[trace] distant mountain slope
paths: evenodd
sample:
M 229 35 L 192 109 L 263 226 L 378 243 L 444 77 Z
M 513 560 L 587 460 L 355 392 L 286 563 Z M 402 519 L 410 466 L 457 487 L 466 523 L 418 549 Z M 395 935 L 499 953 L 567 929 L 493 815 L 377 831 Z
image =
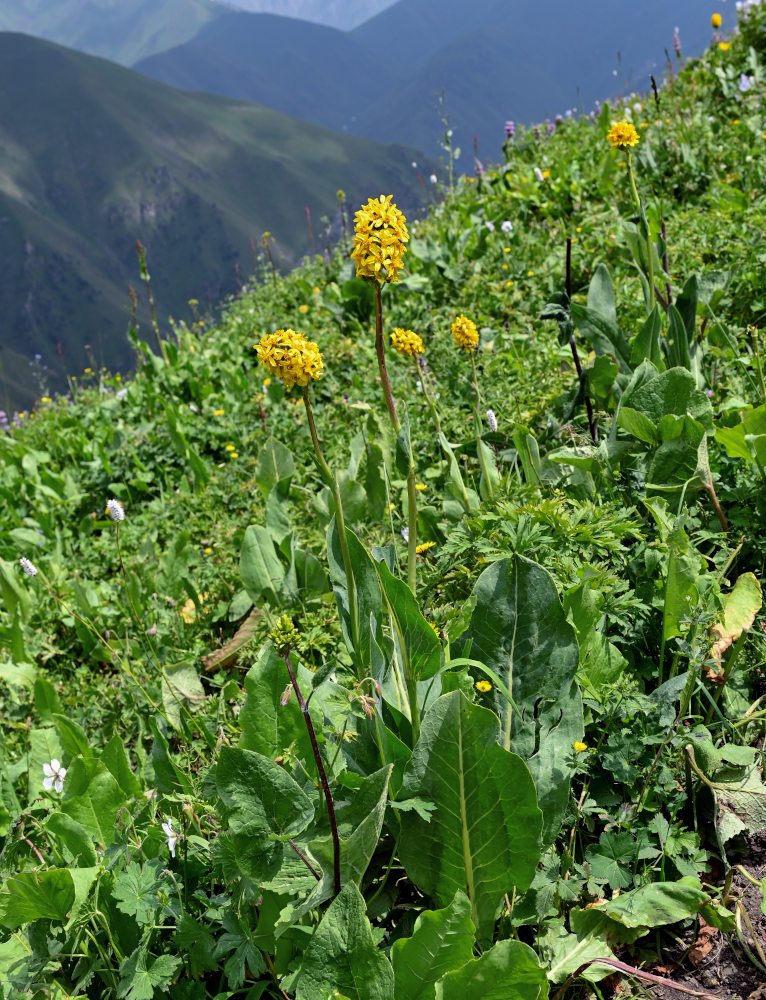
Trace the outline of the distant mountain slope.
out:
M 354 114 L 374 100 L 381 90 L 380 81 L 394 82 L 385 62 L 352 35 L 333 28 L 273 15 L 227 12 L 204 27 L 195 37 L 184 44 L 137 63 L 134 68 L 150 77 L 175 86 L 249 100 L 327 127 L 355 131 Z
M 309 205 L 317 230 L 320 216 L 333 213 L 338 188 L 343 187 L 354 203 L 381 192 L 395 192 L 400 202 L 411 207 L 418 199 L 411 162 L 415 151 L 336 134 L 254 105 L 205 95 L 194 95 L 168 88 L 125 68 L 22 35 L 0 33 L 0 258 L 5 263 L 0 274 L 0 367 L 15 405 L 28 401 L 32 388 L 22 384 L 27 370 L 17 360 L 40 352 L 50 369 L 56 369 L 59 342 L 70 372 L 90 363 L 81 348 L 87 342 L 107 365 L 126 365 L 130 360 L 125 336 L 129 283 L 139 289 L 134 240 L 146 243 L 154 288 L 163 315 L 188 316 L 187 301 L 193 297 L 206 304 L 235 289 L 235 263 L 246 275 L 251 271 L 248 241 L 268 228 L 277 239 L 276 251 L 290 260 L 309 249 L 304 208 Z
M 310 21 L 345 30 L 353 29 L 392 4 L 396 0 L 228 0 L 232 5 L 253 13 L 270 13 Z
M 350 33 L 319 29 L 298 21 L 250 14 L 224 15 L 202 29 L 194 39 L 139 63 L 141 71 L 172 84 L 256 100 L 312 121 L 368 137 L 408 142 L 437 155 L 441 127 L 434 110 L 436 96 L 444 89 L 457 143 L 467 150 L 478 132 L 482 156 L 497 156 L 506 119 L 528 122 L 572 109 L 589 111 L 596 98 L 649 87 L 649 74 L 664 71 L 664 48 L 672 49 L 673 28 L 678 24 L 686 55 L 699 54 L 711 38 L 710 13 L 695 0 L 517 0 L 401 0 Z M 725 26 L 731 26 L 736 13 L 722 5 Z

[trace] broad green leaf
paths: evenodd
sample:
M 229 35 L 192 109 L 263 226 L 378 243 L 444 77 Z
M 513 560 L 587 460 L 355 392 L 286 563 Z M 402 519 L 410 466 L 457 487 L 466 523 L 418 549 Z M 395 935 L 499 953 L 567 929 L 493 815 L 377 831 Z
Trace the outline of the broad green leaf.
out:
M 512 437 L 524 475 L 525 482 L 530 485 L 539 485 L 542 481 L 539 448 L 535 438 L 524 426 L 516 425 L 512 433 Z
M 609 831 L 603 831 L 597 844 L 593 844 L 586 850 L 586 859 L 591 867 L 592 875 L 595 880 L 609 883 L 612 889 L 624 889 L 632 884 L 632 875 L 630 869 L 637 856 L 637 846 L 633 837 L 627 832 L 616 833 Z
M 70 872 L 66 869 L 52 869 L 47 871 L 37 872 L 24 872 L 11 876 L 4 880 L 0 895 L 0 924 L 10 930 L 14 930 L 24 924 L 39 919 L 46 919 L 64 922 L 75 899 L 75 888 Z
M 229 813 L 228 821 L 230 830 L 256 838 L 261 834 L 273 833 L 280 837 L 292 837 L 303 831 L 314 816 L 314 808 L 310 799 L 284 768 L 272 760 L 252 751 L 224 746 L 221 750 L 216 769 L 216 788 Z
M 154 959 L 147 954 L 143 944 L 121 963 L 119 970 L 120 978 L 117 993 L 118 1000 L 152 1000 L 156 991 L 167 995 L 167 989 L 171 984 L 181 963 L 181 958 L 164 954 Z
M 415 679 L 419 681 L 430 679 L 440 670 L 442 647 L 435 633 L 421 613 L 415 598 L 407 585 L 391 573 L 385 563 L 381 561 L 376 565 L 381 586 L 388 605 L 402 658 L 405 663 L 405 677 L 408 670 Z
M 339 994 L 354 1000 L 394 1000 L 394 973 L 388 960 L 376 947 L 367 917 L 364 899 L 354 883 L 348 882 L 325 913 L 304 954 L 297 983 L 296 1000 L 317 1000 Z
M 155 912 L 160 905 L 157 891 L 161 885 L 161 880 L 157 876 L 157 866 L 150 863 L 140 865 L 134 861 L 129 861 L 125 869 L 116 874 L 112 891 L 112 895 L 119 910 L 130 916 L 135 916 L 140 926 L 150 923 Z
M 498 744 L 499 726 L 495 714 L 470 702 L 457 690 L 436 700 L 425 715 L 419 740 L 406 771 L 401 794 L 402 798 L 422 798 L 436 805 L 429 823 L 414 812 L 403 813 L 400 857 L 411 879 L 443 907 L 451 902 L 457 890 L 467 890 L 471 905 L 472 919 L 481 938 L 489 937 L 498 909 L 506 893 L 525 890 L 531 883 L 540 854 L 541 815 L 537 805 L 534 784 L 524 761 Z
M 469 656 L 493 670 L 512 694 L 518 714 L 497 688 L 493 693 L 494 707 L 501 720 L 502 746 L 519 754 L 527 763 L 535 781 L 539 806 L 543 813 L 543 846 L 551 844 L 559 833 L 562 818 L 568 806 L 571 769 L 567 763 L 573 742 L 583 739 L 582 699 L 575 680 L 579 657 L 574 629 L 567 621 L 552 578 L 540 565 L 520 556 L 497 561 L 482 573 L 474 588 L 476 604 L 469 627 L 455 645 L 455 656 Z
M 154 718 L 150 717 L 147 724 L 154 738 L 151 751 L 151 761 L 154 772 L 154 777 L 158 791 L 165 794 L 191 793 L 191 788 L 189 778 L 183 770 L 177 766 L 170 753 L 168 741 L 160 731 Z
M 34 692 L 35 706 L 41 721 L 47 725 L 53 723 L 53 713 L 61 713 L 62 709 L 58 695 L 54 687 L 48 679 L 40 677 L 36 679 L 34 683 Z
M 127 796 L 136 796 L 141 794 L 142 788 L 141 784 L 131 769 L 127 754 L 120 737 L 115 734 L 100 753 L 100 758 Z
M 57 838 L 71 854 L 75 863 L 83 867 L 95 866 L 97 862 L 97 857 L 91 836 L 86 829 L 69 815 L 59 812 L 52 812 L 45 822 L 45 826 L 49 833 Z
M 271 537 L 267 530 L 259 525 L 251 525 L 245 532 L 240 554 L 240 573 L 243 585 L 251 599 L 256 603 L 262 596 L 275 607 L 279 602 L 286 570 L 278 556 Z
M 61 809 L 85 828 L 90 835 L 107 847 L 112 843 L 117 813 L 127 797 L 105 765 L 98 759 L 77 757 L 70 763 L 64 785 Z
M 573 302 L 571 306 L 572 319 L 575 325 L 592 350 L 599 355 L 610 354 L 614 355 L 622 372 L 631 372 L 630 362 L 631 350 L 627 340 L 615 321 L 593 309 Z
M 627 405 L 621 405 L 617 417 L 617 425 L 631 435 L 648 444 L 655 444 L 658 439 L 658 433 L 655 424 L 643 413 Z
M 695 916 L 703 905 L 710 902 L 710 895 L 703 891 L 699 883 L 693 884 L 685 881 L 652 883 L 619 895 L 595 908 L 598 912 L 603 912 L 628 928 L 651 928 L 674 923 Z
M 742 632 L 750 629 L 762 604 L 762 592 L 760 583 L 753 573 L 744 573 L 739 576 L 733 588 L 724 598 L 723 621 L 716 623 L 711 630 L 711 635 L 715 640 L 710 657 L 720 660 L 724 652 L 741 636 Z
M 594 983 L 613 973 L 614 967 L 593 963 L 594 959 L 615 957 L 606 938 L 605 921 L 589 915 L 590 911 L 572 911 L 571 913 L 572 932 L 566 930 L 563 918 L 547 921 L 537 939 L 537 947 L 546 966 L 548 979 L 554 983 L 562 983 L 585 963 L 593 962 L 581 973 L 581 977 Z M 578 915 L 585 912 L 585 920 L 580 920 Z
M 472 959 L 459 970 L 449 973 L 436 985 L 436 1000 L 546 1000 L 548 992 L 546 975 L 532 949 L 524 943 L 513 940 L 501 940 L 476 959 Z
M 256 482 L 265 499 L 276 486 L 279 495 L 285 496 L 289 493 L 290 482 L 295 470 L 294 458 L 290 450 L 271 436 L 259 453 L 256 468 Z
M 182 706 L 191 714 L 204 703 L 206 695 L 194 665 L 190 662 L 185 661 L 174 664 L 165 665 L 162 670 L 161 688 L 163 705 L 169 722 L 178 729 L 181 723 Z
M 641 329 L 631 343 L 631 364 L 635 366 L 645 359 L 651 362 L 659 372 L 665 369 L 660 342 L 660 335 L 662 327 L 661 310 L 657 304 L 652 313 L 648 316 Z
M 665 600 L 663 620 L 663 635 L 665 640 L 683 635 L 685 630 L 682 624 L 694 609 L 698 600 L 698 582 L 705 571 L 704 559 L 681 527 L 677 527 L 671 533 L 668 539 L 669 558 L 665 592 Z
M 54 758 L 60 760 L 63 756 L 63 749 L 57 732 L 54 727 L 33 727 L 29 734 L 29 756 L 28 793 L 30 802 L 43 792 L 43 764 L 48 763 Z
M 470 917 L 470 902 L 462 891 L 457 891 L 453 900 L 446 908 L 434 911 L 426 910 L 416 920 L 411 937 L 397 940 L 391 950 L 391 959 L 395 976 L 395 1000 L 435 1000 L 435 983 L 448 972 L 458 969 L 472 959 L 475 929 Z
M 262 649 L 258 658 L 246 675 L 244 683 L 246 698 L 238 718 L 242 733 L 240 741 L 241 747 L 274 759 L 293 747 L 299 758 L 315 773 L 312 749 L 301 710 L 294 695 L 285 663 L 269 643 Z M 305 695 L 311 690 L 311 674 L 301 666 L 296 669 L 297 680 Z M 310 712 L 318 732 L 321 728 L 321 713 L 313 698 L 310 704 Z M 280 703 L 286 690 L 290 696 L 286 705 Z
M 81 756 L 85 758 L 93 756 L 85 731 L 79 724 L 65 715 L 57 714 L 54 718 L 54 724 L 59 736 L 64 752 L 71 757 Z
M 645 371 L 648 380 L 634 386 L 633 381 L 625 391 L 621 399 L 621 404 L 641 413 L 656 426 L 666 414 L 681 416 L 689 415 L 701 423 L 708 434 L 713 432 L 713 414 L 710 400 L 703 391 L 697 389 L 695 378 L 687 368 L 676 367 L 660 373 L 645 361 Z
M 359 654 L 365 673 L 376 677 L 379 681 L 383 679 L 373 667 L 378 665 L 374 647 L 382 648 L 383 598 L 375 565 L 367 550 L 352 531 L 347 528 L 346 535 L 356 595 L 360 638 Z M 353 646 L 349 613 L 349 602 L 347 581 L 336 521 L 334 516 L 327 529 L 327 552 L 330 574 L 344 638 L 349 653 L 353 656 Z
M 614 289 L 610 273 L 605 264 L 601 263 L 595 269 L 589 286 L 587 298 L 587 305 L 589 309 L 597 312 L 612 323 L 616 324 L 617 316 Z

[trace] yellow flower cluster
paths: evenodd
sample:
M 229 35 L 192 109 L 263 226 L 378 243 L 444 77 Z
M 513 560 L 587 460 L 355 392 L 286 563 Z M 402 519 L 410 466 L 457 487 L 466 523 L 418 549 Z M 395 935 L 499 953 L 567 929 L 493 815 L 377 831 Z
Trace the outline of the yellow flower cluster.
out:
M 711 26 L 715 29 L 720 28 L 722 23 L 722 18 L 720 14 L 716 12 L 712 15 L 711 20 Z
M 632 123 L 626 122 L 614 122 L 606 138 L 613 149 L 628 150 L 629 148 L 637 145 L 640 137 Z
M 292 329 L 281 329 L 271 334 L 266 334 L 255 347 L 259 361 L 264 365 L 271 374 L 279 378 L 288 389 L 295 385 L 306 386 L 311 379 L 319 379 L 323 373 L 323 365 L 322 356 L 316 343 L 310 341 L 301 333 Z
M 391 343 L 395 350 L 401 354 L 410 356 L 414 358 L 424 353 L 424 346 L 421 337 L 412 331 L 401 328 L 394 328 L 391 334 Z
M 454 341 L 458 347 L 468 352 L 475 350 L 477 348 L 479 340 L 479 334 L 475 323 L 464 315 L 460 314 L 453 323 L 451 330 Z
M 381 283 L 398 281 L 398 273 L 403 265 L 403 258 L 409 238 L 405 217 L 391 201 L 392 195 L 369 200 L 367 204 L 355 213 L 355 227 L 354 244 L 350 255 L 355 262 L 357 277 L 375 280 Z

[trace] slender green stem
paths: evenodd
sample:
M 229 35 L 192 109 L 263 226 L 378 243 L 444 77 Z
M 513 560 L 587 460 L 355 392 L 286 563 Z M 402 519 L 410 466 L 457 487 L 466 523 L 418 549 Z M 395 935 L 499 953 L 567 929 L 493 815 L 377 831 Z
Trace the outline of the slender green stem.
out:
M 762 402 L 766 404 L 766 384 L 764 378 L 758 343 L 758 331 L 753 325 L 749 328 L 755 361 L 761 390 Z
M 651 238 L 649 226 L 636 185 L 632 162 L 631 151 L 626 149 L 628 173 L 632 196 L 636 204 L 640 219 L 640 227 L 645 238 L 647 254 L 649 290 L 649 314 L 653 311 L 656 302 L 654 268 L 654 248 Z
M 376 326 L 376 352 L 379 370 L 386 404 L 392 424 L 397 435 L 401 428 L 401 424 L 397 412 L 391 389 L 386 363 L 383 335 L 382 296 L 380 282 L 374 281 Z
M 482 446 L 481 429 L 482 425 L 481 408 L 481 397 L 478 382 L 475 358 L 475 353 L 471 350 L 470 355 L 472 371 L 472 380 L 474 393 L 475 415 L 475 430 L 477 453 L 481 469 L 484 479 L 487 491 L 487 495 L 491 498 L 494 492 L 494 484 L 485 460 L 484 450 Z
M 318 436 L 309 394 L 308 385 L 303 388 L 303 397 L 313 446 L 318 465 L 325 481 L 332 493 L 335 510 L 336 524 L 338 532 L 349 598 L 349 614 L 354 652 L 355 667 L 360 680 L 362 676 L 362 665 L 359 654 L 360 648 L 360 637 L 358 600 L 347 537 L 340 489 L 337 478 L 325 459 Z
M 440 438 L 442 432 L 439 415 L 434 402 L 427 385 L 426 374 L 420 364 L 420 360 L 416 357 L 415 361 L 416 369 L 423 393 L 434 423 L 437 434 Z

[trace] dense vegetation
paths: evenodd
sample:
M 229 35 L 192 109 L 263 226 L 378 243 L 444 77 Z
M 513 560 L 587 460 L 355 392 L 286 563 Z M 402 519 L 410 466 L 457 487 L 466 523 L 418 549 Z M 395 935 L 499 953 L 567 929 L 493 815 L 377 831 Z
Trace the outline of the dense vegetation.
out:
M 554 129 L 509 135 L 503 164 L 459 181 L 402 248 L 402 219 L 387 215 L 391 247 L 377 273 L 374 227 L 346 236 L 331 261 L 318 257 L 280 281 L 263 272 L 213 326 L 204 316 L 159 340 L 151 327 L 131 333 L 142 367 L 131 381 L 97 370 L 0 437 L 0 681 L 3 691 L 0 754 L 0 993 L 4 997 L 197 1000 L 234 997 L 541 1000 L 669 956 L 679 959 L 702 926 L 748 939 L 726 875 L 749 836 L 766 828 L 766 790 L 762 778 L 764 638 L 759 617 L 766 545 L 766 399 L 759 330 L 764 314 L 766 8 L 750 4 L 740 31 L 650 95 Z M 320 350 L 324 376 L 286 389 L 277 374 L 317 372 Z M 391 277 L 405 249 L 399 283 L 360 280 L 354 270 Z

